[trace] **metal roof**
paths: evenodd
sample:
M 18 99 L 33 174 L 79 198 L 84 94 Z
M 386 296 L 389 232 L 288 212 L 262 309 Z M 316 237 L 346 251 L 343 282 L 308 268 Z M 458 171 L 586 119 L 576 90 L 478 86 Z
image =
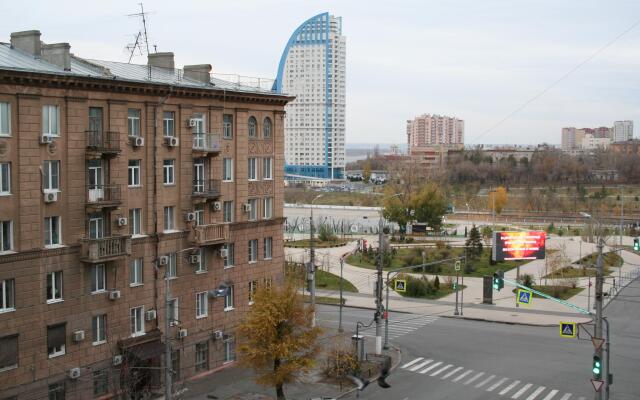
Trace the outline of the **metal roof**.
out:
M 13 48 L 7 43 L 0 43 L 0 69 L 35 72 L 71 76 L 77 76 L 126 81 L 172 85 L 184 87 L 195 88 L 225 90 L 240 92 L 266 94 L 276 94 L 271 89 L 271 84 L 264 85 L 265 80 L 257 80 L 258 84 L 243 84 L 238 78 L 238 82 L 232 82 L 218 78 L 210 77 L 210 84 L 184 77 L 182 69 L 172 69 L 110 61 L 86 59 L 71 55 L 70 71 L 66 71 L 62 68 L 30 54 L 19 49 Z

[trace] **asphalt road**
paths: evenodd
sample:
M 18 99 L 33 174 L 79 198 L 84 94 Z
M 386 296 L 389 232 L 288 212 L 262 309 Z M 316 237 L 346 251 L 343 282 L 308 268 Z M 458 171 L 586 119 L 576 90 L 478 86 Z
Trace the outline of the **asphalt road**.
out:
M 374 382 L 359 395 L 364 399 L 432 400 L 457 399 L 571 400 L 592 399 L 595 391 L 590 383 L 593 346 L 586 332 L 581 330 L 579 339 L 561 339 L 558 327 L 538 327 L 453 319 L 436 316 L 392 313 L 390 317 L 390 342 L 402 350 L 402 359 L 398 367 L 387 380 L 391 389 L 381 389 Z M 612 334 L 612 368 L 614 383 L 610 389 L 611 399 L 628 400 L 640 399 L 640 282 L 635 282 L 621 292 L 620 296 L 604 313 L 610 319 Z M 343 326 L 346 331 L 355 331 L 356 321 L 370 322 L 373 314 L 371 310 L 344 308 Z M 338 307 L 319 306 L 318 317 L 320 325 L 337 327 Z M 364 331 L 365 335 L 375 335 L 375 330 Z M 373 336 L 365 339 L 373 342 Z

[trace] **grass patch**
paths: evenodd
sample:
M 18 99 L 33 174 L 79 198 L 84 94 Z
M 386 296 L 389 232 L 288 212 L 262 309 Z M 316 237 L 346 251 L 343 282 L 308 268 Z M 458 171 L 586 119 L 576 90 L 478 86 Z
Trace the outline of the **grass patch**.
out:
M 430 299 L 438 299 L 455 292 L 455 290 L 451 284 L 444 282 L 441 283 L 438 278 L 428 279 L 425 277 L 418 278 L 410 275 L 400 274 L 396 279 L 401 279 L 406 281 L 406 292 L 396 292 L 404 297 Z M 466 286 L 459 285 L 459 290 L 463 290 Z M 393 288 L 395 286 L 395 280 L 391 283 Z
M 383 198 L 380 194 L 352 192 L 322 192 L 323 196 L 321 200 L 317 201 L 316 204 L 329 205 L 358 206 L 365 206 L 369 207 L 376 206 L 380 206 Z M 320 192 L 298 188 L 285 188 L 284 194 L 286 203 L 303 204 L 310 204 L 313 200 Z
M 534 289 L 541 292 L 554 297 L 564 300 L 566 300 L 572 297 L 581 292 L 585 288 L 577 287 L 575 288 L 571 286 L 546 286 L 543 285 L 539 286 L 534 286 Z M 534 297 L 541 298 L 541 297 L 535 294 L 534 293 Z
M 392 256 L 386 258 L 387 264 L 384 268 L 386 270 L 422 264 L 423 260 L 421 251 L 425 251 L 425 260 L 427 263 L 444 259 L 459 257 L 465 254 L 465 248 L 445 248 L 417 248 L 395 249 L 392 252 Z M 463 264 L 463 271 L 465 276 L 480 277 L 487 275 L 492 275 L 496 270 L 507 271 L 531 261 L 528 260 L 499 262 L 492 265 L 490 261 L 491 249 L 485 247 L 481 256 L 475 259 L 470 259 L 467 263 L 466 268 Z M 351 265 L 371 269 L 375 269 L 375 250 L 373 253 L 361 252 L 348 256 L 346 262 Z M 424 272 L 428 274 L 449 275 L 455 275 L 453 262 L 449 263 L 426 267 Z M 413 272 L 422 272 L 422 268 L 417 268 L 410 271 Z
M 321 289 L 334 290 L 340 290 L 340 276 L 324 271 L 318 269 L 316 272 L 316 287 Z M 347 280 L 343 278 L 343 291 L 348 292 L 358 292 L 357 288 L 353 284 Z
M 316 296 L 315 301 L 316 299 L 316 304 L 324 304 L 335 305 L 339 305 L 340 301 L 340 299 L 339 298 L 335 298 L 323 296 Z M 309 303 L 310 301 L 310 296 L 308 295 L 304 295 L 303 297 L 303 301 Z M 343 299 L 343 305 L 347 304 L 346 303 L 346 299 L 344 297 Z
M 614 252 L 603 253 L 604 263 L 604 267 L 618 267 L 623 264 L 623 260 L 620 255 Z M 589 265 L 596 265 L 598 255 L 597 251 L 584 257 L 574 264 Z
M 571 278 L 592 277 L 596 277 L 596 270 L 593 268 L 582 268 L 578 266 L 574 267 L 569 266 L 561 269 L 553 273 L 546 275 L 545 278 L 556 279 Z M 611 269 L 605 266 L 604 271 L 604 275 L 611 275 Z
M 318 239 L 314 239 L 314 248 L 323 248 L 338 247 L 346 245 L 348 241 L 340 240 L 322 241 Z M 284 243 L 284 247 L 297 248 L 310 248 L 310 239 L 302 239 L 304 240 L 286 241 Z

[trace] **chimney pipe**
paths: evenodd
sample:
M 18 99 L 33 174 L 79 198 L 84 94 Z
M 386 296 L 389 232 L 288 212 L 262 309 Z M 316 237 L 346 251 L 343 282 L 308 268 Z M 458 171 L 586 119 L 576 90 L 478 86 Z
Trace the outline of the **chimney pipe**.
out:
M 156 53 L 148 54 L 148 65 L 150 66 L 170 69 L 174 69 L 174 52 L 162 52 L 160 53 Z
M 184 77 L 195 80 L 199 82 L 208 84 L 211 82 L 210 73 L 213 67 L 209 64 L 202 64 L 198 65 L 185 65 L 183 68 L 183 73 Z
M 15 32 L 11 33 L 11 46 L 26 52 L 39 58 L 41 54 L 41 43 L 40 38 L 41 34 L 39 30 L 31 30 L 25 31 Z
M 67 71 L 70 71 L 70 47 L 69 43 L 56 43 L 54 44 L 43 44 L 41 49 L 42 53 L 41 57 L 48 62 L 62 68 Z

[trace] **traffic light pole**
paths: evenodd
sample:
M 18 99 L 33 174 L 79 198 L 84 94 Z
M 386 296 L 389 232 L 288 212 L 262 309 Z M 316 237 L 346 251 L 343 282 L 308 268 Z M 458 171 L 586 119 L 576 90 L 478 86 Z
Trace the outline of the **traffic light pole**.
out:
M 595 338 L 601 339 L 603 336 L 603 328 L 602 330 L 603 317 L 602 313 L 603 309 L 602 305 L 603 295 L 603 242 L 602 237 L 598 234 L 598 244 L 597 242 L 598 255 L 596 265 L 595 299 L 596 305 L 595 330 L 594 334 Z M 602 357 L 602 347 L 596 349 L 594 355 L 598 357 L 601 361 Z M 597 400 L 602 400 L 602 391 L 596 391 L 594 399 Z M 605 375 L 604 380 L 607 387 L 608 375 Z
M 383 314 L 383 301 L 382 297 L 383 275 L 383 226 L 382 215 L 380 215 L 379 220 L 378 251 L 376 289 L 376 310 L 374 318 L 376 322 L 376 331 L 375 354 L 382 354 L 382 327 L 381 318 Z

